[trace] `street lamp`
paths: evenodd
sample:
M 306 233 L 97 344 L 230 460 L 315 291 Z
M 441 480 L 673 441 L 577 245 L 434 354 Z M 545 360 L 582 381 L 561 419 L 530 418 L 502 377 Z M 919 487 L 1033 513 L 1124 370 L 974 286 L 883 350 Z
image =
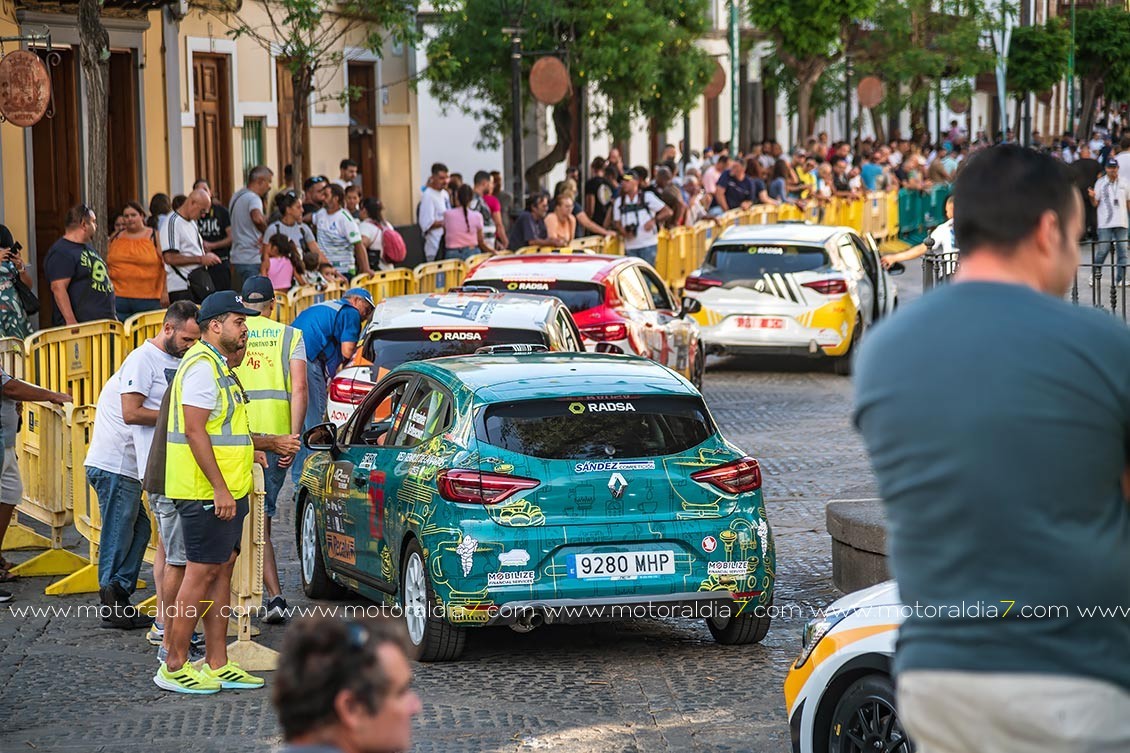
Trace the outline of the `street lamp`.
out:
M 1071 36 L 1071 43 L 1069 49 L 1067 79 L 1069 90 L 1069 105 L 1068 122 L 1071 134 L 1074 136 L 1076 131 L 1075 114 L 1075 73 L 1076 23 L 1076 0 L 1072 0 L 1070 12 Z
M 521 92 L 521 35 L 523 31 L 520 24 L 526 8 L 526 0 L 502 0 L 500 9 L 502 16 L 510 21 L 511 26 L 503 28 L 502 32 L 510 35 L 511 100 L 511 112 L 512 116 L 511 129 L 512 171 L 511 182 L 515 205 L 521 207 L 524 203 L 523 127 Z

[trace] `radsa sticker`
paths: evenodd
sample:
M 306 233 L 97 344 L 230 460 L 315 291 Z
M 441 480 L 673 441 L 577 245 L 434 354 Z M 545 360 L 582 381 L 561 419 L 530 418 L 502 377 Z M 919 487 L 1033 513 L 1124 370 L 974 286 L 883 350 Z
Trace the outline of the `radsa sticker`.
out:
M 432 342 L 447 342 L 451 341 L 460 342 L 478 342 L 483 340 L 483 330 L 451 330 L 445 329 L 443 330 L 426 330 L 428 339 Z
M 568 408 L 570 412 L 576 415 L 580 415 L 589 412 L 593 413 L 616 412 L 636 412 L 636 408 L 632 402 L 590 402 L 574 401 L 569 404 Z
M 507 290 L 511 292 L 534 291 L 549 291 L 556 280 L 544 279 L 509 279 L 505 281 Z

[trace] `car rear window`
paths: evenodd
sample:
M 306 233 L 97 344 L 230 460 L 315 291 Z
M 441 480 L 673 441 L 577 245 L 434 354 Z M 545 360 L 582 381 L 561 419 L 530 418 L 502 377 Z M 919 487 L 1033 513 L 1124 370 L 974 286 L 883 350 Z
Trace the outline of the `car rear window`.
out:
M 726 279 L 760 278 L 766 274 L 811 271 L 823 271 L 830 268 L 830 259 L 823 246 L 768 244 L 717 244 L 711 248 L 706 264 L 714 269 L 717 275 Z
M 362 358 L 372 364 L 374 375 L 380 370 L 388 370 L 408 361 L 425 360 L 448 356 L 472 354 L 480 347 L 510 344 L 531 344 L 550 345 L 544 331 L 532 329 L 499 328 L 476 326 L 447 326 L 443 327 L 409 328 L 381 330 L 368 334 L 363 346 Z
M 714 433 L 714 428 L 701 398 L 676 396 L 651 397 L 611 396 L 519 401 L 492 404 L 484 410 L 478 429 L 479 439 L 491 445 L 525 455 L 539 458 L 604 461 L 612 459 L 653 457 L 682 452 L 702 443 Z
M 466 285 L 480 285 L 504 292 L 556 297 L 564 303 L 571 313 L 575 314 L 601 305 L 604 300 L 604 286 L 600 283 L 546 279 L 519 278 L 515 277 L 498 279 L 472 279 L 467 281 Z

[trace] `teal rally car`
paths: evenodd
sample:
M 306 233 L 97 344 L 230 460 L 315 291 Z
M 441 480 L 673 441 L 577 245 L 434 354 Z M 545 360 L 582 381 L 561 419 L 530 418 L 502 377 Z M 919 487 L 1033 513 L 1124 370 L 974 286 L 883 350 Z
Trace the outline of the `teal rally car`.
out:
M 774 584 L 774 542 L 763 505 L 759 464 L 721 436 L 699 392 L 682 376 L 650 360 L 628 355 L 504 352 L 405 363 L 384 376 L 344 425 L 322 424 L 303 435 L 307 447 L 314 451 L 304 466 L 297 495 L 297 534 L 304 590 L 311 598 L 331 598 L 349 590 L 403 611 L 410 637 L 422 660 L 451 660 L 463 651 L 467 627 L 507 624 L 523 632 L 544 623 L 569 623 L 653 617 L 702 617 L 719 643 L 757 643 L 767 632 Z

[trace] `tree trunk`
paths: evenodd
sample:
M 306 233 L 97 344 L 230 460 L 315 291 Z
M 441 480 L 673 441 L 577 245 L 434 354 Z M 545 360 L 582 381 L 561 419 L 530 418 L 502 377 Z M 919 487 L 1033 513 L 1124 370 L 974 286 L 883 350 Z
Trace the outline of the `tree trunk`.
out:
M 812 111 L 811 102 L 815 86 L 826 67 L 826 61 L 822 60 L 808 61 L 802 66 L 796 70 L 797 78 L 797 128 L 796 145 L 803 145 L 814 129 L 815 116 Z
M 307 126 L 310 98 L 312 94 L 314 71 L 311 67 L 303 63 L 295 63 L 301 67 L 291 71 L 294 100 L 294 110 L 290 125 L 292 172 L 296 186 L 301 186 L 305 180 L 310 175 L 307 162 L 310 156 L 305 153 L 305 141 L 303 137 Z
M 572 96 L 553 107 L 553 120 L 556 137 L 556 144 L 550 152 L 527 168 L 525 174 L 527 185 L 531 187 L 539 185 L 542 177 L 550 172 L 553 168 L 567 157 L 572 143 Z
M 92 242 L 99 253 L 105 255 L 109 220 L 106 214 L 107 195 L 108 93 L 109 36 L 100 19 L 101 0 L 80 0 L 78 11 L 81 68 L 85 90 L 87 127 L 85 204 L 94 212 L 97 219 L 97 232 Z
M 1090 135 L 1092 131 L 1094 120 L 1094 105 L 1097 97 L 1101 82 L 1095 79 L 1083 78 L 1081 84 L 1080 115 L 1076 127 L 1075 138 L 1081 140 Z
M 868 108 L 869 113 L 875 133 L 876 144 L 883 144 L 887 142 L 881 115 L 877 107 Z

